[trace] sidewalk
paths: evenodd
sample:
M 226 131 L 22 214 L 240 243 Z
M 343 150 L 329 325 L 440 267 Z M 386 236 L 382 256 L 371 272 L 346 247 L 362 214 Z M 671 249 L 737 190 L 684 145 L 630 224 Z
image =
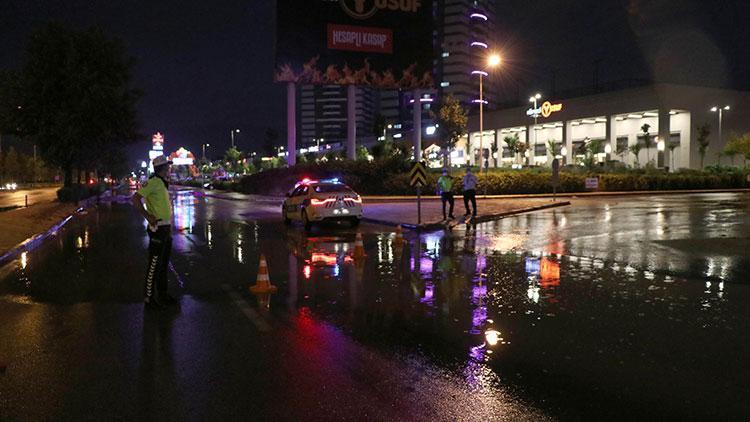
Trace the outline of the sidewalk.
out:
M 364 221 L 392 226 L 401 225 L 406 228 L 431 230 L 444 227 L 443 221 L 441 200 L 433 199 L 422 200 L 422 225 L 417 225 L 417 204 L 415 199 L 412 201 L 370 202 L 365 197 L 364 204 Z M 477 198 L 477 205 L 478 212 L 474 222 L 486 222 L 508 216 L 549 208 L 570 205 L 570 202 L 558 200 L 554 202 L 550 199 L 537 198 L 515 199 L 500 198 L 490 199 Z M 465 209 L 462 196 L 455 196 L 454 216 L 458 219 L 464 215 Z
M 38 234 L 46 231 L 73 213 L 76 209 L 76 205 L 69 203 L 61 203 L 56 202 L 50 202 L 40 203 L 27 208 L 21 208 L 0 213 L 0 261 L 6 253 L 21 243 L 33 237 Z
M 555 198 L 573 198 L 582 197 L 648 195 L 694 194 L 711 193 L 750 193 L 750 188 L 737 188 L 733 189 L 709 189 L 687 190 L 660 190 L 638 191 L 597 191 L 579 192 L 557 193 Z M 477 194 L 477 198 L 488 199 L 523 199 L 536 198 L 553 199 L 553 193 L 544 193 L 542 194 L 515 194 L 493 195 L 485 195 Z M 399 201 L 416 201 L 416 195 L 365 196 L 362 198 L 368 203 Z M 430 195 L 428 196 L 422 196 L 422 200 L 439 200 L 439 196 Z M 459 193 L 456 198 L 461 198 Z

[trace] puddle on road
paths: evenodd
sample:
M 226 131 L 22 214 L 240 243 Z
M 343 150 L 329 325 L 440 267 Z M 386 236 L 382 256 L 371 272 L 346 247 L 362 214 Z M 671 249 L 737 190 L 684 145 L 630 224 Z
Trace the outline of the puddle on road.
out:
M 440 365 L 480 395 L 512 387 L 561 414 L 608 406 L 653 405 L 654 397 L 669 396 L 661 405 L 665 411 L 700 411 L 704 407 L 682 403 L 683 398 L 699 394 L 732 414 L 744 406 L 702 380 L 713 379 L 715 385 L 742 385 L 750 373 L 745 357 L 750 343 L 747 286 L 732 278 L 738 262 L 729 258 L 711 258 L 691 264 L 695 278 L 670 271 L 669 267 L 580 255 L 581 244 L 572 244 L 561 234 L 575 223 L 572 215 L 551 213 L 414 236 L 399 244 L 394 233 L 364 228 L 365 257 L 355 258 L 355 230 L 343 227 L 318 227 L 310 233 L 275 222 L 232 221 L 241 211 L 226 211 L 214 201 L 181 194 L 175 199 L 174 272 L 186 294 L 210 300 L 220 294 L 223 282 L 245 292 L 255 282 L 260 252 L 267 256 L 271 280 L 280 290 L 260 303 L 277 317 L 302 315 L 326 323 L 364 344 L 405 356 L 416 353 Z M 43 247 L 22 254 L 0 289 L 1 294 L 23 300 L 62 303 L 86 301 L 139 302 L 147 239 L 142 225 L 129 206 L 114 204 L 76 220 Z M 646 262 L 662 262 L 667 256 Z

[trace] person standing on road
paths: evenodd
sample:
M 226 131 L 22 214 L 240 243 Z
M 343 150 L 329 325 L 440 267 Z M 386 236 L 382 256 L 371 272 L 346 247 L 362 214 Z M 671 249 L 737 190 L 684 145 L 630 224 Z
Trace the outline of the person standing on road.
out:
M 452 190 L 453 184 L 453 180 L 448 174 L 447 168 L 442 171 L 442 176 L 438 179 L 437 184 L 438 192 L 441 198 L 443 216 L 443 220 L 454 219 L 453 213 L 454 205 L 454 200 Z M 448 217 L 446 217 L 446 203 L 450 204 L 449 205 L 449 210 Z
M 133 204 L 136 209 L 148 222 L 147 232 L 149 237 L 149 257 L 144 289 L 145 293 L 144 303 L 147 309 L 161 309 L 166 305 L 175 304 L 176 300 L 167 294 L 167 271 L 172 245 L 171 231 L 172 211 L 167 179 L 172 162 L 162 155 L 152 159 L 154 173 L 133 196 Z M 145 199 L 145 209 L 143 203 Z
M 470 168 L 467 168 L 466 173 L 463 179 L 463 198 L 466 211 L 465 216 L 471 215 L 470 214 L 469 202 L 471 202 L 473 209 L 471 213 L 472 217 L 476 217 L 477 213 L 476 196 L 476 187 L 478 183 L 476 176 L 472 173 Z

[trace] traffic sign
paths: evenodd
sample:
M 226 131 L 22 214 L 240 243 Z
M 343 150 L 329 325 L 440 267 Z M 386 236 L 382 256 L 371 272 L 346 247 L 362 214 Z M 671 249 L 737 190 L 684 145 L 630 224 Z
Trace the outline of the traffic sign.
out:
M 559 173 L 559 161 L 556 157 L 552 162 L 552 168 L 551 185 L 554 187 L 558 187 L 560 182 Z
M 409 174 L 410 184 L 412 187 L 419 186 L 426 186 L 427 182 L 427 170 L 422 162 L 415 162 Z

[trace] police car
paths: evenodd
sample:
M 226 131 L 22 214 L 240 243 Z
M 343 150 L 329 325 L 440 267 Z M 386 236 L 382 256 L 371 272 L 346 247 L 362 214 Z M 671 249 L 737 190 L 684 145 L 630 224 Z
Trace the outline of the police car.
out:
M 309 230 L 314 222 L 329 221 L 348 221 L 354 226 L 358 225 L 362 216 L 362 198 L 349 187 L 336 179 L 316 180 L 304 179 L 296 184 L 294 188 L 288 194 L 282 206 L 282 216 L 285 223 L 289 223 L 294 220 L 299 220 L 304 224 L 305 228 Z

